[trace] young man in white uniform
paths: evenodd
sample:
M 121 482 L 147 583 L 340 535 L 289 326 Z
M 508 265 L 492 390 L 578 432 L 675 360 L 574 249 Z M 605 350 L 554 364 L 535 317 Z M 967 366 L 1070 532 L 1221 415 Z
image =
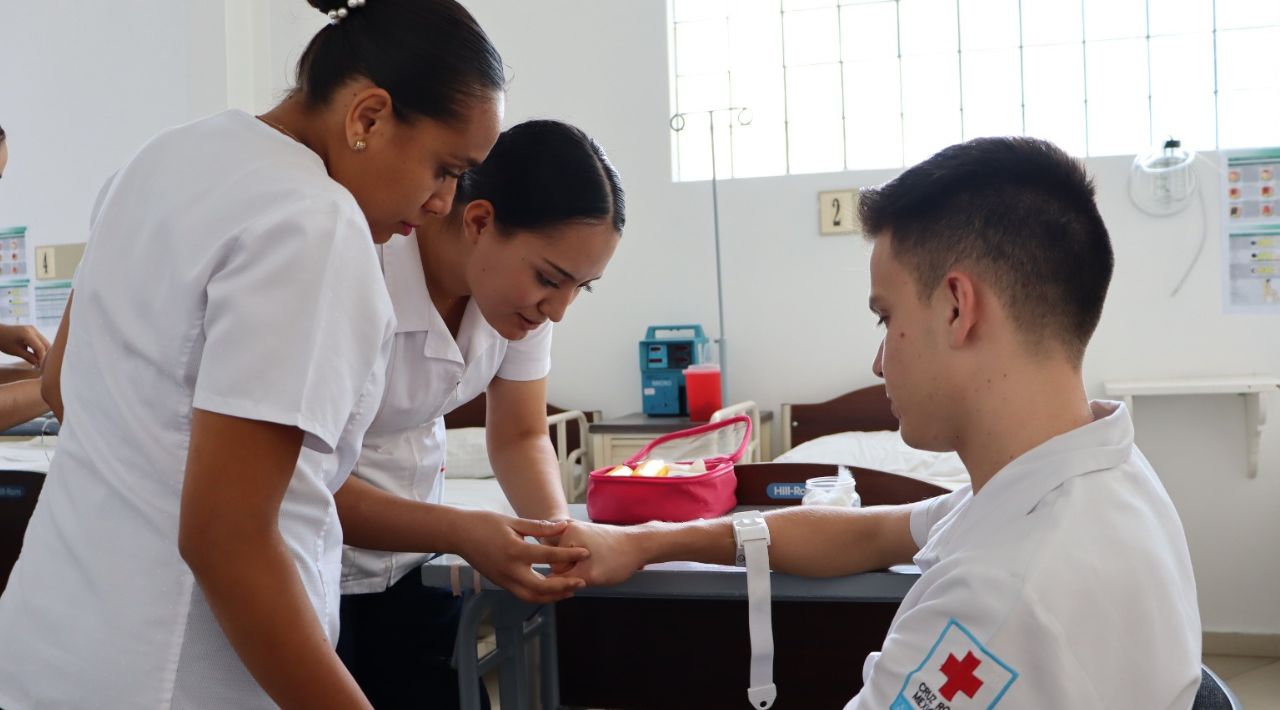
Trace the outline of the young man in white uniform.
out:
M 1083 167 L 1049 143 L 1027 138 L 982 138 L 946 149 L 883 186 L 863 191 L 859 217 L 872 241 L 870 307 L 887 330 L 872 369 L 885 381 L 905 442 L 920 449 L 959 452 L 973 485 L 918 504 L 861 509 L 795 508 L 766 514 L 772 541 L 768 556 L 774 571 L 816 576 L 845 575 L 915 560 L 923 574 L 902 603 L 879 653 L 870 654 L 862 668 L 863 688 L 848 709 L 933 710 L 971 708 L 1190 708 L 1200 680 L 1200 628 L 1192 568 L 1179 518 L 1155 473 L 1134 445 L 1130 415 L 1119 402 L 1088 401 L 1080 373 L 1084 350 L 1101 314 L 1114 263 L 1110 243 Z M 617 583 L 643 564 L 672 559 L 731 563 L 735 540 L 728 520 L 677 525 L 653 524 L 627 529 L 575 524 L 561 544 L 587 546 L 593 555 L 568 572 L 595 583 Z

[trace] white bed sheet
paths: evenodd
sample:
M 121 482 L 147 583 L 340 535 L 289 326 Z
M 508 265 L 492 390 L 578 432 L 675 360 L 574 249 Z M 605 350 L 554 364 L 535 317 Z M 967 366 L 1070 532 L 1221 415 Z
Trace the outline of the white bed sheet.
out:
M 446 477 L 443 493 L 443 503 L 464 508 L 488 510 L 514 516 L 514 511 L 504 494 L 498 481 L 494 478 L 482 479 L 463 478 L 457 479 Z
M 852 466 L 888 472 L 913 478 L 954 490 L 970 482 L 967 470 L 954 452 L 941 453 L 917 450 L 906 445 L 897 431 L 877 431 L 873 432 L 846 432 L 820 437 L 801 444 L 775 458 L 775 462 L 816 463 Z
M 0 469 L 47 473 L 49 469 L 57 441 L 56 435 L 47 437 L 36 437 L 25 440 L 6 441 L 0 442 Z

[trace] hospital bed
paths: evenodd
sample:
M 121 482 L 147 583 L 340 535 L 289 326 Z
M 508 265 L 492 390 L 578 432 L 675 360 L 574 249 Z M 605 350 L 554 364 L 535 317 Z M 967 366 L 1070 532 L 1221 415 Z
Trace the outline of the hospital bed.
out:
M 891 409 L 884 385 L 876 385 L 850 391 L 823 402 L 782 405 L 782 452 L 773 460 L 782 463 L 810 463 L 833 464 L 906 476 L 952 490 L 969 483 L 968 473 L 956 454 L 921 451 L 907 446 L 898 432 L 898 422 Z
M 445 466 L 444 503 L 463 507 L 480 508 L 515 515 L 493 473 L 487 454 L 484 428 L 485 424 L 486 396 L 482 394 L 474 400 L 445 415 L 447 449 Z M 567 500 L 572 503 L 585 500 L 587 476 L 591 469 L 592 459 L 587 432 L 589 424 L 602 418 L 599 411 L 566 410 L 548 404 L 548 430 L 558 461 L 561 481 Z

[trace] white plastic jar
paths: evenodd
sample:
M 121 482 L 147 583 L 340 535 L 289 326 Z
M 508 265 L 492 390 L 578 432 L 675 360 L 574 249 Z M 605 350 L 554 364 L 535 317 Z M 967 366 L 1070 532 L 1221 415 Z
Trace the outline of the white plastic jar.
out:
M 860 497 L 856 490 L 854 479 L 846 474 L 845 476 L 826 476 L 808 479 L 805 483 L 805 491 L 802 501 L 802 505 L 820 505 L 846 507 L 860 507 L 861 503 Z

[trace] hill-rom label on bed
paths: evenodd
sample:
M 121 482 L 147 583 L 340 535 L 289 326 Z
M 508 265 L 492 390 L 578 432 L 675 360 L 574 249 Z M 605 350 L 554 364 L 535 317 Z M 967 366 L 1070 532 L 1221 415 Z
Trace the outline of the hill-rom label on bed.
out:
M 801 482 L 776 482 L 768 484 L 766 490 L 766 494 L 770 499 L 781 500 L 799 500 L 803 499 L 805 492 L 805 484 Z

